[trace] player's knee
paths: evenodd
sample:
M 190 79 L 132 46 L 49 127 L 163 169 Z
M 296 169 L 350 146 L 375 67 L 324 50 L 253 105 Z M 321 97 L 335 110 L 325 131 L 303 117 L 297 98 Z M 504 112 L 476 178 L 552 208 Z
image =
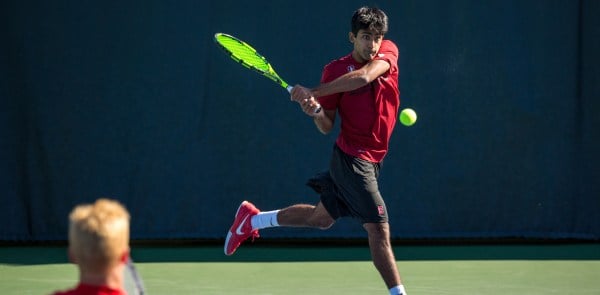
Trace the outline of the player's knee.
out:
M 327 221 L 322 221 L 319 228 L 322 230 L 326 230 L 330 228 L 334 223 L 334 220 L 325 220 Z
M 366 230 L 368 234 L 369 239 L 371 239 L 379 241 L 389 242 L 389 236 L 390 234 L 389 229 L 389 225 L 386 223 L 367 223 L 363 225 Z
M 323 230 L 329 229 L 334 223 L 335 221 L 332 219 L 322 218 L 317 219 L 311 220 L 311 227 L 317 228 Z
M 326 230 L 330 228 L 333 224 L 333 222 L 323 222 L 317 227 L 321 230 Z

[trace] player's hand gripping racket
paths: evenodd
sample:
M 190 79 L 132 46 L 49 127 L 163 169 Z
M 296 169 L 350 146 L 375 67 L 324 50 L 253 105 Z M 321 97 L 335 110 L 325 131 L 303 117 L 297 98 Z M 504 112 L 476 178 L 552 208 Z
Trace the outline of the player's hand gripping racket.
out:
M 287 83 L 276 73 L 271 65 L 266 58 L 261 55 L 250 45 L 230 35 L 222 33 L 216 33 L 214 37 L 217 44 L 233 59 L 245 67 L 253 70 L 275 82 L 290 92 L 294 88 Z M 314 113 L 319 113 L 322 109 L 319 104 Z

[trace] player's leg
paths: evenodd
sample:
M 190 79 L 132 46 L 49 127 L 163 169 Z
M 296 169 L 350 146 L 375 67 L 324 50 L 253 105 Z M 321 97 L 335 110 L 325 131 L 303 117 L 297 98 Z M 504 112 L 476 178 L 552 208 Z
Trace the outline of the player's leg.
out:
M 406 294 L 402 286 L 391 245 L 387 209 L 378 187 L 378 180 L 380 164 L 367 161 L 345 154 L 338 147 L 335 151 L 330 169 L 332 178 L 334 179 L 337 190 L 341 192 L 339 196 L 347 208 L 346 212 L 350 212 L 351 216 L 360 220 L 368 234 L 368 239 L 374 265 L 381 275 L 391 294 Z
M 283 226 L 292 227 L 311 227 L 323 229 L 329 228 L 335 221 L 326 210 L 320 201 L 316 206 L 304 204 L 296 204 L 280 210 L 275 210 L 266 212 L 262 212 L 251 203 L 247 201 L 243 201 L 237 211 L 232 226 L 227 234 L 224 247 L 224 251 L 226 255 L 232 255 L 243 242 L 250 237 L 255 238 L 259 236 L 258 230 L 271 227 Z
M 325 171 L 317 174 L 307 181 L 307 185 L 315 190 L 320 196 L 320 201 L 316 206 L 307 204 L 297 204 L 284 208 L 284 209 L 258 213 L 251 218 L 252 228 L 256 230 L 271 227 L 281 226 L 292 227 L 307 227 L 323 229 L 327 229 L 333 225 L 336 219 L 347 214 L 342 204 L 340 204 L 329 172 Z
M 387 223 L 366 223 L 362 225 L 366 230 L 368 234 L 368 240 L 373 262 L 388 288 L 389 289 L 402 285 L 394 254 L 391 246 L 389 224 Z
M 337 199 L 337 192 L 329 171 L 320 173 L 308 180 L 307 185 L 315 190 L 320 196 L 321 201 L 316 206 L 305 204 L 296 204 L 280 210 L 275 210 L 266 212 L 262 212 L 249 202 L 245 201 L 241 204 L 236 213 L 233 225 L 231 226 L 226 238 L 224 250 L 226 255 L 232 255 L 243 241 L 251 237 L 258 237 L 258 230 L 265 228 L 281 226 L 294 227 L 310 227 L 324 229 L 331 227 L 337 218 L 349 215 L 344 204 Z
M 327 229 L 335 223 L 334 217 L 333 219 L 320 201 L 316 206 L 303 204 L 293 205 L 279 211 L 277 217 L 279 225 L 290 227 L 309 227 L 323 229 Z

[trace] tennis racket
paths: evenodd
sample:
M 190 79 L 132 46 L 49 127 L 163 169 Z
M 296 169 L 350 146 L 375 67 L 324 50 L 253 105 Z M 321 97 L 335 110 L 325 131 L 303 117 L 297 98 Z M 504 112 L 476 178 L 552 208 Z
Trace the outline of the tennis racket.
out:
M 215 41 L 231 58 L 245 67 L 254 71 L 268 78 L 287 90 L 290 93 L 293 87 L 292 87 L 279 76 L 265 57 L 260 54 L 251 46 L 247 43 L 233 36 L 222 33 L 216 33 L 214 36 Z M 314 113 L 319 113 L 322 109 L 319 104 Z
M 146 291 L 142 279 L 137 270 L 132 259 L 129 256 L 126 266 L 124 280 L 124 286 L 127 294 L 132 295 L 145 295 Z

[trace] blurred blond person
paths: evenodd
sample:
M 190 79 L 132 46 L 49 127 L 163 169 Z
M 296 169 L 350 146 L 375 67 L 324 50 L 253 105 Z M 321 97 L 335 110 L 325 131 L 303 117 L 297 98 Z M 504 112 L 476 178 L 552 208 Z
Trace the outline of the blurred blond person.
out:
M 68 251 L 70 261 L 77 265 L 79 272 L 79 282 L 74 288 L 64 291 L 58 291 L 53 294 L 57 295 L 102 294 L 102 295 L 125 294 L 123 272 L 129 258 L 130 216 L 126 208 L 115 200 L 102 198 L 91 204 L 84 204 L 76 206 L 71 212 L 69 218 L 69 246 Z

